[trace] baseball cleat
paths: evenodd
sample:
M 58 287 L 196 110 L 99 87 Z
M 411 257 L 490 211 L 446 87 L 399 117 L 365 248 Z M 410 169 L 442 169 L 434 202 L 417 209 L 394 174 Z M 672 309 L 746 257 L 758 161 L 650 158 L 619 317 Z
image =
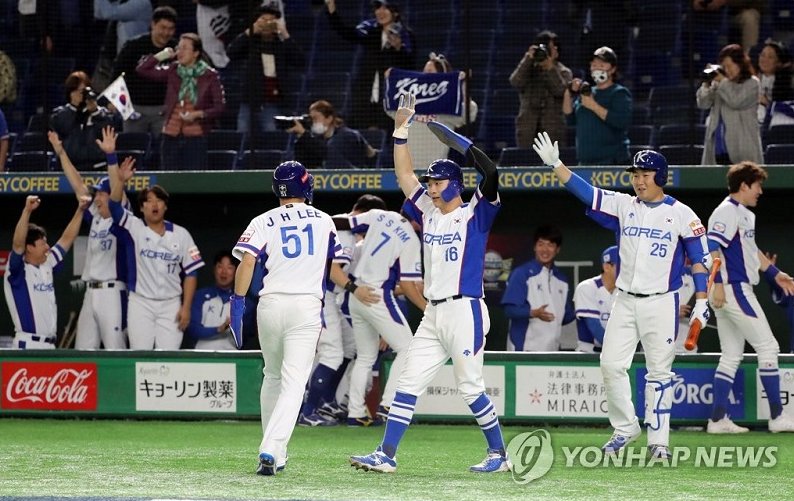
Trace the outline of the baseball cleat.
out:
M 381 446 L 378 446 L 374 452 L 368 455 L 362 456 L 350 456 L 350 464 L 357 469 L 362 469 L 365 471 L 373 471 L 381 473 L 394 473 L 397 467 L 396 458 L 390 458 L 383 452 Z
M 490 473 L 511 471 L 512 466 L 505 452 L 501 450 L 492 449 L 488 449 L 487 455 L 483 461 L 478 464 L 474 465 L 469 468 L 470 471 L 480 473 Z
M 256 471 L 257 474 L 265 476 L 271 476 L 275 475 L 278 470 L 275 459 L 271 454 L 265 453 L 264 452 L 259 454 L 259 464 Z
M 390 407 L 384 406 L 382 405 L 377 408 L 376 416 L 380 418 L 385 421 L 388 417 L 389 411 L 390 411 Z
M 709 419 L 706 429 L 707 433 L 712 434 L 737 434 L 749 432 L 749 428 L 740 426 L 734 423 L 729 417 L 726 416 L 716 422 Z
M 784 413 L 773 419 L 768 420 L 768 427 L 769 431 L 773 433 L 786 432 L 794 432 L 794 420 L 790 417 Z
M 283 472 L 286 467 L 289 458 L 287 456 L 282 460 L 284 461 L 279 461 L 277 465 L 276 472 Z
M 383 421 L 379 418 L 372 419 L 371 417 L 365 416 L 367 417 L 355 418 L 347 417 L 347 427 L 360 427 L 379 426 L 383 424 Z
M 467 138 L 455 132 L 445 125 L 431 120 L 432 121 L 427 122 L 427 128 L 443 143 L 449 147 L 457 151 L 465 156 L 468 149 L 472 146 L 472 142 Z
M 610 439 L 602 448 L 603 454 L 616 454 L 627 445 L 637 439 L 640 435 L 642 431 L 638 431 L 636 434 L 628 435 L 624 435 L 615 431 Z
M 657 444 L 653 444 L 648 446 L 652 458 L 657 459 L 672 459 L 672 454 L 670 451 L 668 446 L 664 445 Z
M 298 420 L 297 424 L 300 426 L 310 427 L 327 426 L 335 426 L 338 424 L 335 420 L 331 420 L 315 412 L 308 415 L 300 414 Z
M 347 414 L 347 410 L 334 401 L 335 402 L 325 402 L 317 409 L 316 413 L 320 415 L 329 419 L 336 420 L 340 420 L 345 419 Z

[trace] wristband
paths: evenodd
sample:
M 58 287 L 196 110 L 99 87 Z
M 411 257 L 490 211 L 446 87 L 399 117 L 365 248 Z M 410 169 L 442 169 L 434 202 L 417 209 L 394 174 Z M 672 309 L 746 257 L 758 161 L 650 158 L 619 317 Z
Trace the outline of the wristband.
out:
M 775 265 L 771 264 L 770 264 L 766 270 L 764 272 L 765 276 L 770 280 L 774 280 L 780 271 Z
M 343 287 L 344 289 L 352 294 L 354 294 L 358 287 L 352 280 L 349 280 Z
M 702 273 L 693 273 L 692 278 L 693 276 L 694 287 L 696 292 L 705 293 L 707 292 L 707 284 L 708 280 L 707 275 L 708 274 L 700 272 Z
M 405 144 L 407 143 L 407 139 L 399 138 L 395 137 L 394 140 L 394 144 L 397 145 Z
M 110 165 L 118 165 L 118 159 L 117 155 L 114 151 L 113 153 L 107 153 L 106 156 L 107 164 Z

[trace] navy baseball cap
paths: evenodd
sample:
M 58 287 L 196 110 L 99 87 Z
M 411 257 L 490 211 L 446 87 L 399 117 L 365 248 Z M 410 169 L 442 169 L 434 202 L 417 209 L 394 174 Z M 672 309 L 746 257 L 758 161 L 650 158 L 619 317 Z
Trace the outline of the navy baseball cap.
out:
M 90 188 L 94 193 L 99 191 L 104 192 L 110 194 L 111 190 L 109 178 L 106 176 L 99 180 L 96 184 L 90 187 Z
M 602 256 L 601 258 L 602 264 L 606 263 L 607 264 L 618 265 L 620 260 L 619 255 L 619 251 L 617 246 L 612 246 L 607 248 L 602 252 Z
M 613 66 L 617 66 L 618 62 L 617 57 L 615 53 L 611 48 L 606 46 L 602 46 L 594 51 L 592 59 L 599 59 L 612 65 Z

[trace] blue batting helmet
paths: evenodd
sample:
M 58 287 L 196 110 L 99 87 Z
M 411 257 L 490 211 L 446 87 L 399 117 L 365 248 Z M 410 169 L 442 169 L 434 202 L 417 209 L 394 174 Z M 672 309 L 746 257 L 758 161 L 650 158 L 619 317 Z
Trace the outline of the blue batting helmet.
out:
M 460 167 L 456 162 L 446 159 L 439 159 L 432 162 L 428 167 L 426 173 L 419 178 L 420 182 L 426 183 L 430 179 L 442 180 L 446 179 L 449 180 L 448 187 L 442 191 L 441 196 L 445 202 L 449 202 L 457 197 L 462 193 L 464 184 L 463 181 L 462 171 Z
M 651 171 L 655 171 L 654 181 L 658 187 L 663 187 L 667 183 L 668 171 L 668 163 L 663 155 L 653 150 L 640 150 L 634 155 L 632 166 L 626 169 L 631 172 L 637 169 Z
M 300 162 L 294 161 L 287 161 L 278 165 L 273 174 L 272 188 L 277 197 L 282 198 L 302 198 L 306 199 L 307 203 L 311 203 L 313 198 L 313 186 L 314 178 Z

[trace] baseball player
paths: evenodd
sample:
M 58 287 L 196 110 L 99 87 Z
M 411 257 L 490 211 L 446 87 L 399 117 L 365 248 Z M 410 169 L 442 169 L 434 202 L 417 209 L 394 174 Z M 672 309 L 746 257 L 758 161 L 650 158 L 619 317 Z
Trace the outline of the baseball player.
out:
M 258 474 L 274 475 L 286 466 L 287 446 L 297 420 L 305 387 L 309 377 L 321 328 L 321 315 L 328 261 L 341 253 L 333 221 L 327 214 L 306 204 L 312 200 L 313 178 L 301 163 L 290 161 L 278 165 L 273 174 L 273 191 L 279 198 L 279 206 L 254 218 L 240 237 L 232 252 L 241 261 L 236 273 L 234 292 L 231 299 L 231 328 L 239 348 L 242 344 L 242 316 L 245 310 L 244 297 L 250 286 L 255 261 L 262 260 L 267 271 L 264 277 L 257 311 L 259 338 L 265 365 L 260 397 L 263 438 L 259 448 Z M 347 277 L 343 274 L 336 281 L 347 282 Z M 357 293 L 363 297 L 366 293 L 363 287 Z
M 395 116 L 394 147 L 395 172 L 400 186 L 422 216 L 423 226 L 425 296 L 428 302 L 423 318 L 409 347 L 405 366 L 398 381 L 396 394 L 389 411 L 382 443 L 370 455 L 351 456 L 350 461 L 354 467 L 379 472 L 395 472 L 397 465 L 395 456 L 399 444 L 412 419 L 417 400 L 443 365 L 451 358 L 459 392 L 470 408 L 486 439 L 488 446 L 487 456 L 482 462 L 469 468 L 475 472 L 494 472 L 509 471 L 510 467 L 496 411 L 485 390 L 482 374 L 485 338 L 490 326 L 488 311 L 483 299 L 484 258 L 489 231 L 501 205 L 498 193 L 498 174 L 495 164 L 467 139 L 431 120 L 426 126 L 434 131 L 441 141 L 464 155 L 470 151 L 482 178 L 471 200 L 465 204 L 460 196 L 464 186 L 461 168 L 454 162 L 444 159 L 433 161 L 420 179 L 415 176 L 407 140 L 409 127 L 415 110 L 416 97 L 406 93 L 400 99 L 400 105 Z M 426 188 L 420 184 L 420 180 L 428 184 Z
M 313 370 L 306 399 L 302 407 L 298 422 L 300 426 L 328 426 L 337 424 L 337 420 L 348 413 L 336 401 L 335 396 L 339 383 L 349 364 L 355 355 L 355 344 L 348 306 L 349 300 L 344 289 L 338 287 L 329 279 L 327 284 L 323 309 L 323 329 L 317 348 L 317 364 Z M 337 223 L 337 236 L 342 247 L 342 256 L 333 260 L 347 273 L 353 261 L 356 239 L 346 219 L 348 215 L 356 215 L 374 208 L 386 209 L 386 205 L 381 198 L 374 195 L 366 194 L 358 198 L 349 214 L 339 214 L 333 217 L 335 221 L 345 219 L 345 229 L 341 229 Z M 342 305 L 345 306 L 346 313 L 342 313 Z
M 57 133 L 49 131 L 48 138 L 59 158 L 62 169 L 78 199 L 93 196 L 93 202 L 84 213 L 84 221 L 90 225 L 84 268 L 81 278 L 87 286 L 78 320 L 75 341 L 75 349 L 99 349 L 101 345 L 106 349 L 127 349 L 127 287 L 128 265 L 133 253 L 131 237 L 127 231 L 113 223 L 109 207 L 110 181 L 106 176 L 89 189 L 68 156 Z M 122 163 L 120 171 L 124 183 L 134 175 L 134 159 L 128 156 Z M 129 210 L 129 202 L 124 195 L 122 204 Z
M 620 233 L 619 250 L 620 268 L 616 282 L 618 292 L 606 327 L 600 361 L 603 378 L 606 386 L 609 418 L 615 432 L 602 448 L 607 455 L 616 453 L 639 436 L 641 431 L 631 398 L 631 389 L 628 372 L 638 341 L 642 343 L 645 353 L 647 371 L 645 389 L 645 423 L 648 429 L 648 448 L 654 458 L 670 459 L 669 442 L 669 422 L 672 403 L 672 363 L 674 358 L 680 300 L 679 293 L 685 255 L 691 259 L 697 299 L 689 323 L 699 320 L 705 325 L 709 316 L 706 294 L 707 268 L 710 264 L 704 229 L 699 219 L 689 207 L 664 193 L 663 187 L 667 182 L 668 168 L 665 157 L 653 150 L 642 150 L 635 155 L 632 164 L 628 169 L 636 196 L 595 188 L 570 170 L 560 161 L 558 145 L 544 132 L 538 134 L 533 147 L 545 164 L 553 168 L 555 174 L 565 187 L 595 212 L 614 219 L 612 230 Z
M 751 345 L 757 354 L 760 378 L 769 403 L 770 419 L 767 426 L 771 432 L 794 432 L 794 420 L 784 412 L 781 400 L 778 364 L 779 346 L 752 289 L 759 281 L 759 271 L 779 286 L 786 295 L 794 294 L 794 281 L 791 276 L 779 270 L 758 248 L 755 241 L 755 215 L 748 207 L 755 207 L 762 192 L 762 184 L 767 178 L 766 169 L 752 162 L 746 161 L 730 166 L 727 175 L 729 194 L 712 213 L 708 223 L 708 244 L 713 257 L 722 256 L 723 264 L 713 286 L 712 302 L 717 319 L 718 334 L 722 353 L 714 376 L 712 414 L 707 426 L 707 432 L 719 434 L 748 432 L 747 428 L 735 425 L 726 414 L 730 390 L 733 386 L 735 374 L 742 359 L 745 341 Z
M 12 248 L 4 278 L 4 293 L 15 330 L 12 347 L 19 349 L 54 349 L 57 338 L 57 309 L 53 278 L 53 273 L 63 260 L 78 234 L 83 215 L 91 200 L 89 196 L 80 199 L 77 210 L 58 241 L 50 248 L 44 228 L 29 222 L 31 213 L 39 207 L 41 200 L 36 196 L 27 196 L 24 208 L 13 233 Z
M 773 302 L 779 306 L 785 309 L 786 316 L 790 329 L 790 343 L 789 352 L 794 353 L 794 296 L 785 294 L 783 290 L 776 282 L 774 278 L 771 279 L 765 275 L 765 278 L 771 290 Z M 765 253 L 772 265 L 776 265 L 778 257 L 777 254 Z
M 206 350 L 232 350 L 236 348 L 233 338 L 228 335 L 230 320 L 230 308 L 229 303 L 238 262 L 229 251 L 222 251 L 215 255 L 213 272 L 215 282 L 213 286 L 205 287 L 197 290 L 193 298 L 190 324 L 185 332 L 195 341 L 195 349 Z
M 397 212 L 374 209 L 350 217 L 350 225 L 354 233 L 367 233 L 358 251 L 360 255 L 351 271 L 356 285 L 367 285 L 378 291 L 382 300 L 373 306 L 353 298 L 349 302 L 357 355 L 351 372 L 347 426 L 367 426 L 380 423 L 369 416 L 365 404 L 366 390 L 371 380 L 372 368 L 378 357 L 380 337 L 390 346 L 396 355 L 384 390 L 381 408 L 388 408 L 394 399 L 398 377 L 401 373 L 412 337 L 411 330 L 394 297 L 394 288 L 398 283 L 406 296 L 421 310 L 425 310 L 426 302 L 416 284 L 422 277 L 421 251 L 419 239 L 408 221 Z M 382 409 L 380 413 L 388 415 L 388 410 Z
M 602 274 L 585 280 L 578 284 L 575 290 L 574 298 L 578 337 L 577 350 L 590 353 L 601 352 L 605 330 L 611 312 L 616 290 L 615 285 L 619 263 L 619 252 L 617 246 L 612 246 L 605 249 L 601 255 Z
M 121 206 L 123 186 L 119 171 L 115 148 L 117 134 L 109 127 L 104 130 L 100 147 L 107 155 L 111 191 L 109 208 L 114 223 L 130 232 L 133 243 L 135 262 L 130 271 L 127 284 L 129 290 L 128 325 L 129 349 L 138 350 L 162 349 L 175 350 L 180 348 L 184 331 L 190 323 L 191 306 L 197 283 L 196 272 L 204 263 L 191 235 L 185 228 L 165 220 L 169 196 L 165 188 L 155 185 L 140 192 L 139 199 L 143 220 Z
M 687 262 L 682 277 L 682 286 L 678 289 L 680 299 L 679 316 L 679 334 L 676 340 L 675 347 L 676 355 L 683 355 L 697 353 L 697 346 L 692 350 L 687 350 L 685 346 L 692 306 L 689 304 L 695 295 L 695 286 L 691 269 L 691 263 Z
M 562 235 L 559 229 L 553 226 L 541 226 L 536 231 L 533 239 L 534 259 L 515 268 L 510 275 L 501 301 L 506 315 L 511 320 L 507 345 L 507 351 L 558 351 L 560 347 L 561 326 L 574 321 L 575 317 L 570 297 L 568 279 L 562 271 L 554 265 L 554 260 L 561 249 Z

